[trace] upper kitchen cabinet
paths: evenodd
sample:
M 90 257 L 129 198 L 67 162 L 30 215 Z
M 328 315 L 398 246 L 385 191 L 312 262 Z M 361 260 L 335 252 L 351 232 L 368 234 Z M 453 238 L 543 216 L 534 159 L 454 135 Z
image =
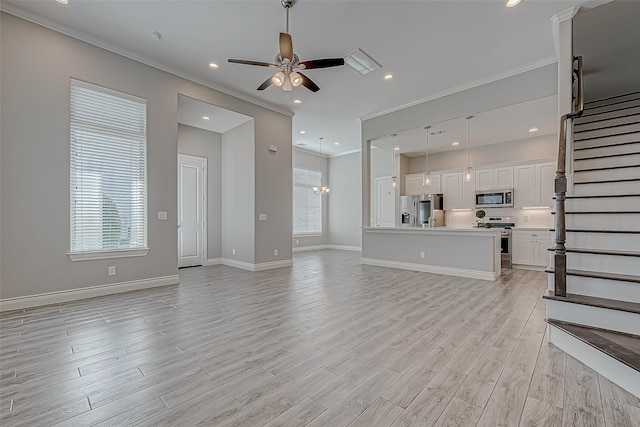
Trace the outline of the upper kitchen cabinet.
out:
M 429 183 L 425 185 L 425 173 L 418 173 L 416 174 L 407 174 L 405 177 L 405 194 L 408 195 L 437 194 L 441 193 L 441 175 L 432 173 L 429 176 Z
M 516 208 L 539 207 L 553 207 L 554 187 L 555 163 L 551 162 L 542 163 L 541 163 L 514 166 L 514 205 Z
M 464 172 L 442 173 L 442 186 L 444 210 L 459 209 L 473 209 L 475 206 L 475 189 L 474 176 L 472 173 L 470 182 L 464 179 Z
M 477 169 L 475 173 L 476 186 L 476 190 L 489 190 L 505 188 L 514 188 L 514 168 L 511 166 L 501 166 L 501 167 Z

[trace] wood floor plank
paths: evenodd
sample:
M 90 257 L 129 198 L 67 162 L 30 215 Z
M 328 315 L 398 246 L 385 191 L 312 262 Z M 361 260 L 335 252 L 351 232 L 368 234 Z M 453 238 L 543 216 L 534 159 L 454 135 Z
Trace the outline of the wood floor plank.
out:
M 566 358 L 566 354 L 553 345 L 543 342 L 538 357 L 537 363 L 529 390 L 528 395 L 533 398 L 559 408 L 563 408 L 565 380 Z
M 454 397 L 450 402 L 446 409 L 438 419 L 433 427 L 475 426 L 482 413 L 482 408 L 478 407 L 474 405 Z
M 509 368 L 505 368 L 502 372 L 495 389 L 485 407 L 479 421 L 479 425 L 493 426 L 518 426 L 523 411 L 527 393 L 530 382 L 530 375 L 526 372 Z
M 519 426 L 522 427 L 562 427 L 562 409 L 552 405 L 530 397 L 527 397 L 521 420 Z
M 353 422 L 349 424 L 349 427 L 369 427 L 373 426 L 380 427 L 387 427 L 392 425 L 392 424 L 403 411 L 404 409 L 383 398 L 378 398 L 357 418 Z
M 600 387 L 602 399 L 608 399 L 615 400 L 622 403 L 640 408 L 640 399 L 632 395 L 617 385 L 613 383 L 605 377 L 598 374 L 599 385 Z
M 571 387 L 565 387 L 563 414 L 563 426 L 582 427 L 594 427 L 604 425 L 604 420 L 601 396 L 597 375 L 595 372 L 578 361 L 571 357 L 567 357 L 567 363 L 565 380 L 565 384 L 571 384 Z
M 306 425 L 327 409 L 307 397 L 305 398 L 276 418 L 264 425 L 264 427 L 302 427 Z
M 635 427 L 640 426 L 640 408 L 610 399 L 603 399 L 603 409 L 605 425 L 608 427 Z

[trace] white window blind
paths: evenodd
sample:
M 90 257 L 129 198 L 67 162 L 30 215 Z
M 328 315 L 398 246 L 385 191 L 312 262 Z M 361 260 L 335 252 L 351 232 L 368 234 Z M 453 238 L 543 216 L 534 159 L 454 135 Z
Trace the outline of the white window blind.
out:
M 293 234 L 315 234 L 322 233 L 322 196 L 313 193 L 312 187 L 321 187 L 322 177 L 321 172 L 313 171 L 297 168 L 293 168 Z
M 146 100 L 75 80 L 71 80 L 70 99 L 70 138 L 71 236 L 71 253 L 124 251 L 147 248 L 146 143 Z

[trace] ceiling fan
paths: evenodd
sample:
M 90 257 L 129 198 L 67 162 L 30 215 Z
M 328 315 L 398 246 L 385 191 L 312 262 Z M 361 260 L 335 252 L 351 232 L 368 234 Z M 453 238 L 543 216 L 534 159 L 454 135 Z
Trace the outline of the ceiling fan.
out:
M 228 59 L 228 62 L 265 67 L 276 68 L 280 70 L 263 82 L 256 90 L 264 90 L 272 84 L 282 88 L 285 91 L 292 91 L 294 87 L 302 85 L 313 92 L 317 92 L 320 88 L 313 81 L 299 71 L 300 70 L 334 67 L 344 65 L 344 58 L 332 58 L 304 61 L 300 61 L 298 56 L 294 53 L 291 35 L 289 33 L 289 10 L 293 5 L 295 0 L 281 0 L 281 4 L 286 10 L 286 32 L 279 35 L 279 44 L 280 52 L 276 55 L 274 63 L 270 63 L 257 61 L 236 59 Z

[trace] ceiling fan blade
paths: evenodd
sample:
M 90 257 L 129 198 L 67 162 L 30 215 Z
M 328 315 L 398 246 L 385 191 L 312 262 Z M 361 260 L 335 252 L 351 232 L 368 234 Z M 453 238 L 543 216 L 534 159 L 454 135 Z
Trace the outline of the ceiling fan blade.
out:
M 302 82 L 301 84 L 313 92 L 317 92 L 320 88 L 310 79 L 303 74 L 299 72 L 298 73 L 302 78 Z
M 344 58 L 329 58 L 327 59 L 321 59 L 305 61 L 299 63 L 299 65 L 303 65 L 305 70 L 306 69 L 327 68 L 332 67 L 341 66 L 345 64 Z
M 288 59 L 291 63 L 293 60 L 293 48 L 291 35 L 287 33 L 280 33 L 279 39 L 280 55 L 283 60 Z
M 250 60 L 232 59 L 228 59 L 228 62 L 248 65 L 259 66 L 265 67 L 278 68 L 278 66 L 279 65 L 270 63 L 255 61 Z
M 262 83 L 257 89 L 257 90 L 261 91 L 265 89 L 271 85 L 272 83 L 272 77 L 270 77 Z

